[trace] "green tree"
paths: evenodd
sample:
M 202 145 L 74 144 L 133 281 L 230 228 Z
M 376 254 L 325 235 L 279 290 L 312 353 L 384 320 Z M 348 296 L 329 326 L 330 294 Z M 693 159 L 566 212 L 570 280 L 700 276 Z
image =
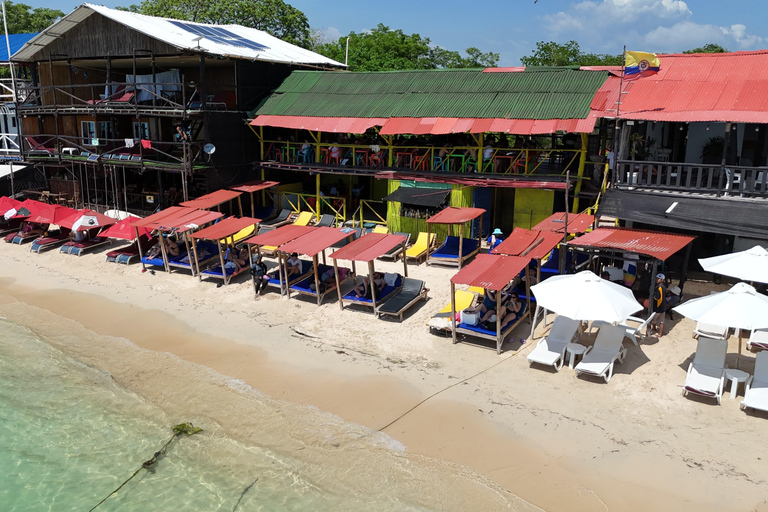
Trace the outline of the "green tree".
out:
M 622 55 L 596 54 L 582 52 L 578 42 L 571 40 L 564 44 L 560 44 L 553 41 L 547 42 L 541 41 L 536 43 L 536 48 L 532 55 L 521 57 L 521 63 L 526 66 L 595 66 L 618 65 L 622 65 Z
M 377 27 L 362 33 L 350 32 L 349 36 L 341 37 L 338 41 L 316 45 L 315 51 L 340 62 L 344 62 L 347 42 L 349 37 L 349 69 L 355 71 L 381 71 L 419 69 L 481 67 L 495 66 L 498 61 L 499 55 L 495 53 L 484 53 L 475 47 L 465 50 L 468 56 L 464 57 L 458 52 L 432 46 L 430 40 L 417 34 L 405 34 L 401 29 L 393 30 L 380 23 Z
M 236 24 L 264 31 L 290 43 L 305 47 L 311 46 L 309 23 L 305 14 L 282 0 L 144 0 L 138 5 L 134 4 L 120 9 L 149 15 L 210 24 Z
M 33 8 L 29 5 L 21 3 L 14 3 L 9 0 L 6 3 L 6 15 L 8 32 L 13 34 L 22 33 L 30 33 L 39 32 L 45 29 L 52 24 L 59 18 L 64 16 L 63 12 L 59 10 L 47 8 Z
M 712 43 L 708 43 L 702 47 L 698 47 L 693 49 L 687 50 L 683 52 L 684 54 L 705 53 L 726 53 L 729 51 L 720 45 Z

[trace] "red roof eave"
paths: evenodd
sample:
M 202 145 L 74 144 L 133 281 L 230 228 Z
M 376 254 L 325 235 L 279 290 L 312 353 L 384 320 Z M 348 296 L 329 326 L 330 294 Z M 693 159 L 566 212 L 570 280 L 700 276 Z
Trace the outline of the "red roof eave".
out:
M 248 244 L 262 246 L 276 246 L 278 247 L 318 228 L 307 226 L 297 226 L 292 224 L 288 224 L 267 232 L 253 236 L 244 241 Z
M 179 203 L 181 207 L 195 208 L 205 210 L 212 208 L 236 198 L 240 196 L 242 192 L 233 190 L 221 189 L 192 200 Z
M 563 211 L 554 214 L 542 221 L 532 228 L 532 230 L 541 231 L 552 231 L 562 233 L 565 227 L 566 215 Z M 594 222 L 594 216 L 587 214 L 567 214 L 568 229 L 568 233 L 584 233 Z
M 526 257 L 493 255 L 489 254 L 478 254 L 475 259 L 450 279 L 455 284 L 463 284 L 471 286 L 476 286 L 496 291 L 501 290 L 526 268 L 530 260 Z
M 193 234 L 193 238 L 211 240 L 220 240 L 228 238 L 236 234 L 240 231 L 248 227 L 257 225 L 260 221 L 260 219 L 245 217 L 241 218 L 229 217 L 213 225 L 203 229 Z
M 569 245 L 581 247 L 592 247 L 613 249 L 650 256 L 664 261 L 693 241 L 696 237 L 690 236 L 621 228 L 598 228 L 569 242 Z
M 331 254 L 330 258 L 351 261 L 369 262 L 381 256 L 397 246 L 405 242 L 406 238 L 402 235 L 373 233 L 369 233 L 354 241 Z
M 485 209 L 468 207 L 447 207 L 426 220 L 427 223 L 434 224 L 459 224 L 473 220 L 488 212 Z

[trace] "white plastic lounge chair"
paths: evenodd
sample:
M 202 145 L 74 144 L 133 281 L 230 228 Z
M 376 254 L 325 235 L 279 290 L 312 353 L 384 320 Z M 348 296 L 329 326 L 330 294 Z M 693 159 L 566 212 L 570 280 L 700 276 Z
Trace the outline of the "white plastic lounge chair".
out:
M 741 404 L 741 409 L 751 408 L 764 411 L 768 411 L 768 352 L 763 352 L 757 353 L 756 358 L 754 375 L 749 377 L 746 383 L 745 396 Z
M 720 404 L 725 380 L 725 361 L 728 344 L 721 340 L 700 336 L 698 342 L 696 353 L 693 361 L 689 366 L 683 391 L 684 396 L 689 392 L 703 396 L 713 398 Z
M 567 344 L 573 341 L 579 330 L 580 322 L 563 316 L 557 316 L 548 335 L 540 340 L 535 347 L 527 357 L 530 366 L 534 363 L 553 366 L 557 372 L 562 368 L 565 358 L 565 353 Z
M 726 326 L 719 326 L 702 322 L 698 322 L 696 327 L 693 332 L 693 337 L 697 338 L 701 336 L 719 340 L 726 340 L 728 336 L 728 332 L 729 328 Z
M 642 318 L 630 316 L 621 324 L 618 325 L 626 329 L 625 336 L 633 342 L 635 346 L 639 346 L 638 338 L 642 338 L 645 336 L 645 332 L 654 315 L 653 312 L 647 319 L 643 320 Z M 635 323 L 640 324 L 635 327 L 631 326 L 630 323 Z
M 623 362 L 626 355 L 626 349 L 622 346 L 623 340 L 626 334 L 626 329 L 622 326 L 602 326 L 599 331 L 593 346 L 587 348 L 582 359 L 574 369 L 579 375 L 583 373 L 604 378 L 605 382 L 609 382 L 613 374 L 614 364 Z
M 747 349 L 750 350 L 758 349 L 763 350 L 768 350 L 768 329 L 756 329 L 751 332 L 750 338 L 747 343 Z

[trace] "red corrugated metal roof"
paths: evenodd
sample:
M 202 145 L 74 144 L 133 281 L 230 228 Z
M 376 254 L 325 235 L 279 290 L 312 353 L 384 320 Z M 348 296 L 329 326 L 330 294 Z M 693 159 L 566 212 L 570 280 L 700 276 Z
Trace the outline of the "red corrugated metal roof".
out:
M 580 66 L 579 69 L 581 70 L 596 71 L 608 71 L 614 73 L 620 74 L 623 70 L 622 66 Z M 516 66 L 514 67 L 492 67 L 486 68 L 482 71 L 488 73 L 499 72 L 523 72 L 526 70 L 526 66 Z
M 464 267 L 450 279 L 455 284 L 463 284 L 471 286 L 476 286 L 496 291 L 501 290 L 526 268 L 530 260 L 526 257 L 493 255 L 489 254 L 478 254 L 471 263 Z
M 715 54 L 686 54 L 660 55 L 661 69 L 656 75 L 624 82 L 620 118 L 655 121 L 768 123 L 768 50 L 751 52 L 739 52 Z
M 388 120 L 385 118 L 350 118 L 328 117 L 285 116 L 273 115 L 260 115 L 249 123 L 253 126 L 266 126 L 327 132 L 350 133 L 364 133 L 369 129 L 375 126 L 381 126 Z
M 375 233 L 369 233 L 338 250 L 330 255 L 331 258 L 349 261 L 357 261 L 366 262 L 371 261 L 386 253 L 390 250 L 406 241 L 406 237 L 399 235 Z
M 459 224 L 473 220 L 483 214 L 488 212 L 484 209 L 480 208 L 462 207 L 447 207 L 426 220 L 427 223 L 436 224 Z
M 143 219 L 139 219 L 134 222 L 134 226 L 141 227 L 145 227 L 150 230 L 158 229 L 162 231 L 169 231 L 184 232 L 189 231 L 223 216 L 221 212 L 213 212 L 186 207 L 174 206 L 159 212 Z
M 242 192 L 233 190 L 221 189 L 202 196 L 198 198 L 180 203 L 180 206 L 205 210 L 212 208 L 236 198 L 241 195 Z
M 260 221 L 260 219 L 245 217 L 242 218 L 230 217 L 222 220 L 208 227 L 198 231 L 192 235 L 196 239 L 219 240 L 227 238 L 250 226 L 256 226 Z
M 571 246 L 608 248 L 645 255 L 665 260 L 689 244 L 696 237 L 640 230 L 615 228 L 600 228 L 576 238 L 569 242 Z
M 568 223 L 568 233 L 584 233 L 594 222 L 594 216 L 587 214 L 573 214 L 569 213 L 567 217 Z M 531 229 L 541 231 L 552 231 L 562 233 L 564 229 L 565 219 L 565 212 L 558 212 L 545 219 Z
M 294 252 L 309 256 L 314 256 L 336 243 L 352 235 L 352 232 L 343 232 L 341 228 L 319 227 L 312 231 L 293 240 L 280 247 L 280 250 L 290 254 Z
M 562 241 L 563 237 L 560 233 L 549 231 L 533 231 L 518 227 L 514 229 L 508 238 L 491 251 L 494 254 L 521 256 L 531 259 L 540 259 L 546 256 Z
M 473 178 L 443 176 L 438 173 L 413 174 L 397 171 L 378 171 L 375 176 L 379 179 L 386 179 L 409 180 L 428 183 L 445 183 L 477 187 L 517 188 L 550 189 L 563 190 L 567 187 L 564 181 L 537 181 L 526 179 L 506 179 L 492 178 L 493 174 L 473 174 Z
M 591 110 L 590 116 L 595 119 L 604 117 L 615 118 L 620 88 L 622 82 L 620 76 L 611 75 L 606 80 L 604 84 L 599 88 L 594 97 L 590 106 Z
M 288 224 L 267 232 L 253 236 L 245 240 L 246 243 L 254 245 L 265 246 L 273 246 L 278 247 L 286 243 L 312 231 L 319 228 L 307 226 L 300 226 Z
M 279 185 L 278 181 L 271 181 L 255 180 L 253 181 L 238 185 L 239 186 L 229 187 L 233 190 L 246 193 L 252 193 L 274 186 Z
M 180 217 L 192 209 L 178 206 L 172 206 L 164 210 L 162 210 L 142 219 L 132 219 L 132 224 L 137 227 L 146 227 L 151 230 L 156 228 L 152 226 L 165 220 L 170 220 L 176 217 Z

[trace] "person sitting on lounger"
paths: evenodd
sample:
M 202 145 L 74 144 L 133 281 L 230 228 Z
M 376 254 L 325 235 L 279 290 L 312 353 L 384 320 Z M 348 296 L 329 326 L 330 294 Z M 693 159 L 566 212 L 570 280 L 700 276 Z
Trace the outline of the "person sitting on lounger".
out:
M 24 222 L 21 230 L 20 234 L 25 237 L 30 237 L 34 236 L 43 235 L 45 230 L 44 230 L 42 225 L 30 222 Z
M 319 284 L 321 293 L 328 289 L 330 287 L 335 285 L 335 278 L 333 269 L 328 269 L 319 276 Z M 311 290 L 315 290 L 315 284 L 311 282 L 310 287 Z
M 293 276 L 298 276 L 302 275 L 302 263 L 300 259 L 299 261 L 298 253 L 292 253 L 286 262 L 287 272 L 286 281 L 290 281 Z
M 503 303 L 500 312 L 500 322 L 503 326 L 504 322 L 504 319 L 508 317 L 508 316 L 515 317 L 519 314 L 522 308 L 522 304 L 517 293 L 512 291 Z
M 86 241 L 87 237 L 87 232 L 85 231 L 75 230 L 70 232 L 69 237 L 74 242 L 78 243 Z
M 357 298 L 361 298 L 372 299 L 370 282 L 367 276 L 363 278 L 362 283 L 354 288 L 354 293 Z M 373 283 L 376 288 L 377 297 L 379 296 L 386 283 L 381 273 L 375 272 L 373 275 Z
M 497 293 L 491 290 L 485 289 L 484 292 L 484 298 L 482 303 L 472 308 L 465 310 L 469 313 L 477 313 L 481 314 L 480 323 L 487 321 L 496 311 Z
M 168 255 L 173 257 L 174 256 L 178 256 L 180 253 L 180 249 L 178 245 L 174 240 L 168 238 L 167 243 L 168 241 L 167 246 Z
M 166 249 L 169 256 L 177 256 L 180 254 L 180 250 L 178 244 L 169 238 L 166 242 Z M 146 257 L 150 259 L 154 259 L 161 255 L 162 251 L 160 244 L 160 240 L 154 245 L 153 245 L 147 253 Z

